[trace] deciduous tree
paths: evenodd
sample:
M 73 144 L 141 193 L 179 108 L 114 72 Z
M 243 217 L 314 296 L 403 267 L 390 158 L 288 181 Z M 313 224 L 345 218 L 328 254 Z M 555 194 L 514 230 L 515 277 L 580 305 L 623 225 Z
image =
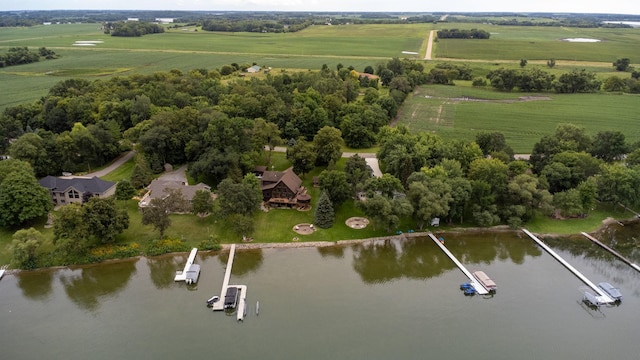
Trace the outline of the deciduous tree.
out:
M 214 203 L 212 195 L 209 190 L 197 190 L 191 202 L 191 210 L 194 215 L 202 216 L 206 216 L 210 214 L 213 210 Z
M 33 228 L 21 229 L 14 233 L 11 248 L 12 248 L 13 258 L 17 265 L 24 269 L 32 269 L 37 267 L 37 252 L 43 242 L 44 238 L 42 234 Z
M 169 202 L 162 198 L 155 198 L 151 200 L 151 201 L 149 206 L 142 209 L 142 225 L 153 225 L 154 229 L 158 230 L 160 234 L 160 238 L 163 238 L 165 232 L 167 228 L 171 225 L 171 221 L 169 217 L 169 210 L 170 206 Z
M 37 181 L 31 168 L 23 163 L 23 165 L 5 176 L 3 181 L 0 184 L 0 226 L 18 226 L 29 222 L 35 219 L 46 215 L 53 206 L 49 191 L 41 186 Z

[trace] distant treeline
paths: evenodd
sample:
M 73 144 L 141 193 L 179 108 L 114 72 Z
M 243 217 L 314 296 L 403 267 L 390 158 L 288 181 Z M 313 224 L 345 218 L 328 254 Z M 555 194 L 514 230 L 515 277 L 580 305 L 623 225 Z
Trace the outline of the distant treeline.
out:
M 280 20 L 261 20 L 243 19 L 239 20 L 217 19 L 211 19 L 202 21 L 202 29 L 208 31 L 235 32 L 268 32 L 272 33 L 291 32 L 301 31 L 314 23 L 309 20 L 298 19 Z
M 112 36 L 131 37 L 138 37 L 143 35 L 159 33 L 163 33 L 165 28 L 160 25 L 152 23 L 133 21 L 129 22 L 104 23 L 104 34 L 111 34 Z
M 0 54 L 0 68 L 5 67 L 17 65 L 27 64 L 39 61 L 41 57 L 48 59 L 54 59 L 58 57 L 54 52 L 43 47 L 38 50 L 38 52 L 34 52 L 30 50 L 26 47 L 13 47 L 15 48 L 10 48 L 6 54 Z
M 474 16 L 468 16 L 468 14 L 452 14 L 447 18 L 448 22 L 465 23 L 488 23 L 503 26 L 536 26 L 559 27 L 594 28 L 600 27 L 615 28 L 629 28 L 629 25 L 621 24 L 612 24 L 604 23 L 604 21 L 622 21 L 620 20 L 635 21 L 639 20 L 634 16 L 628 18 L 613 14 L 562 14 L 562 16 L 551 16 L 547 13 L 533 13 L 525 15 L 521 14 L 479 13 Z
M 437 31 L 437 37 L 441 39 L 490 39 L 490 33 L 484 30 L 474 29 L 445 29 Z
M 588 27 L 629 27 L 622 24 L 606 24 L 602 21 L 640 21 L 639 15 L 591 14 L 566 14 L 558 15 L 546 13 L 435 13 L 431 14 L 413 13 L 379 12 L 256 12 L 249 11 L 241 12 L 218 12 L 214 14 L 208 11 L 144 10 L 49 10 L 47 11 L 12 11 L 0 12 L 0 27 L 32 26 L 47 23 L 93 23 L 116 22 L 129 18 L 136 18 L 143 22 L 154 22 L 158 18 L 171 18 L 176 23 L 201 23 L 206 22 L 210 25 L 215 22 L 216 31 L 297 31 L 311 24 L 393 24 L 450 22 L 473 23 L 490 23 L 498 25 Z M 250 30 L 219 30 L 223 26 L 228 29 L 235 28 L 246 21 Z M 440 20 L 444 15 L 449 15 L 444 21 Z M 225 24 L 228 20 L 234 25 Z

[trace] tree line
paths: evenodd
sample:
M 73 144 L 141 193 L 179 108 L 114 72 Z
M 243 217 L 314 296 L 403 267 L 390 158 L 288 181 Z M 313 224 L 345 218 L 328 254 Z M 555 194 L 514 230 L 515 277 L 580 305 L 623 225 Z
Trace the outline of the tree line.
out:
M 443 29 L 438 31 L 437 32 L 437 37 L 441 39 L 490 39 L 490 33 L 484 30 L 478 29 Z
M 111 36 L 130 37 L 138 37 L 149 34 L 164 33 L 164 26 L 154 23 L 135 21 L 121 21 L 119 22 L 107 22 L 103 24 L 103 30 L 105 34 L 111 34 Z
M 32 51 L 27 47 L 13 47 L 8 49 L 7 54 L 0 54 L 0 68 L 4 67 L 27 64 L 40 61 L 43 58 L 49 60 L 58 58 L 58 56 L 55 52 L 44 47 L 39 48 L 37 52 Z

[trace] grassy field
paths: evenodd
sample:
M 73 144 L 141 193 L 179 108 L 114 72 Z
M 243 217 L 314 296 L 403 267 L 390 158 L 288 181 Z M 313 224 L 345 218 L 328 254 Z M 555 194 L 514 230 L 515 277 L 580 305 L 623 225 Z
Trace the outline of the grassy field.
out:
M 518 60 L 524 58 L 530 60 L 546 60 L 552 58 L 559 60 L 611 63 L 618 58 L 629 58 L 636 63 L 640 61 L 640 29 L 573 28 L 561 27 L 533 27 L 501 26 L 486 24 L 439 24 L 437 28 L 479 28 L 491 33 L 491 38 L 487 40 L 472 40 L 442 39 L 437 41 L 436 52 L 438 58 L 474 59 L 491 60 Z M 603 40 L 597 43 L 574 43 L 560 40 L 566 38 L 591 38 Z
M 585 128 L 592 137 L 599 131 L 616 129 L 624 133 L 628 143 L 640 141 L 640 131 L 637 114 L 640 95 L 598 94 L 571 94 L 507 93 L 459 85 L 457 86 L 425 86 L 418 89 L 407 99 L 399 115 L 398 123 L 405 124 L 414 131 L 425 131 L 438 133 L 445 139 L 462 139 L 473 140 L 479 131 L 496 131 L 504 133 L 508 143 L 516 153 L 530 153 L 535 143 L 543 136 L 553 133 L 558 124 L 571 123 Z M 536 97 L 531 100 L 520 100 L 520 97 Z
M 6 107 L 34 101 L 45 95 L 51 86 L 64 79 L 78 77 L 91 80 L 139 73 L 146 74 L 174 69 L 185 71 L 200 68 L 212 70 L 231 63 L 248 64 L 256 63 L 262 66 L 272 67 L 276 72 L 280 69 L 320 69 L 324 63 L 333 68 L 339 63 L 362 70 L 369 65 L 374 66 L 395 56 L 400 57 L 402 51 L 419 51 L 428 35 L 431 24 L 411 25 L 376 25 L 314 26 L 300 32 L 279 34 L 239 33 L 223 33 L 173 30 L 164 33 L 136 38 L 114 37 L 103 34 L 96 24 L 67 24 L 24 28 L 0 28 L 0 53 L 17 46 L 44 47 L 54 50 L 61 58 L 37 63 L 0 69 L 0 110 Z M 77 41 L 104 41 L 91 47 L 72 45 Z

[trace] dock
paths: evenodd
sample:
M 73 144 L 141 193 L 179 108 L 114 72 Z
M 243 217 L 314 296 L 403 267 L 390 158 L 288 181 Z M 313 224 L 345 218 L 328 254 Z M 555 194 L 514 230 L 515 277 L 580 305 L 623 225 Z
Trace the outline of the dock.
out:
M 174 281 L 185 281 L 187 277 L 187 274 L 189 270 L 193 264 L 198 250 L 197 248 L 193 248 L 191 251 L 186 263 L 183 271 L 177 271 L 175 278 L 174 276 Z
M 247 286 L 243 285 L 231 285 L 237 287 L 239 292 L 240 292 L 238 301 L 237 310 L 237 316 L 236 316 L 238 321 L 243 321 L 246 313 L 247 307 L 246 309 L 247 303 L 246 305 Z
M 235 254 L 235 244 L 231 244 L 231 246 L 228 260 L 222 285 L 220 296 L 221 300 L 225 298 L 226 293 L 229 286 L 229 282 L 231 274 L 231 271 Z M 220 311 L 224 310 L 224 301 L 219 301 L 214 303 L 212 307 L 213 311 Z
M 214 303 L 212 307 L 212 311 L 220 311 L 224 310 L 224 300 L 228 288 L 237 288 L 239 293 L 236 306 L 237 316 L 236 316 L 238 321 L 243 321 L 246 313 L 247 305 L 246 301 L 247 293 L 247 285 L 229 285 L 229 284 L 233 262 L 235 255 L 235 244 L 231 244 L 229 256 L 222 285 L 220 296 L 221 301 Z
M 581 232 L 582 235 L 596 244 L 608 251 L 615 256 L 636 270 L 640 272 L 640 266 L 639 266 L 613 249 L 601 242 L 599 240 L 584 232 Z
M 598 303 L 609 304 L 616 302 L 599 287 L 566 261 L 548 246 L 526 229 L 522 229 L 524 233 L 528 235 L 532 239 L 559 262 L 563 265 L 588 286 L 598 295 L 594 298 Z
M 469 283 L 473 286 L 478 294 L 482 295 L 489 294 L 489 290 L 484 287 L 475 277 L 441 242 L 441 241 L 436 238 L 433 233 L 429 232 L 428 235 L 441 249 L 458 267 L 469 279 Z

